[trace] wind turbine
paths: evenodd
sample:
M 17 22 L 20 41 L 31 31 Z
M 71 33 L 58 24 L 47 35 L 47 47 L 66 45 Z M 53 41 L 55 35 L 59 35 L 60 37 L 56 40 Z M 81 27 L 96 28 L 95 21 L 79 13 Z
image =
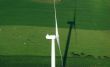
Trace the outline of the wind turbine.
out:
M 60 47 L 59 35 L 58 30 L 57 18 L 56 13 L 56 3 L 55 2 L 57 1 L 53 0 L 54 5 L 54 9 L 55 23 L 55 33 L 56 34 L 52 35 L 47 34 L 46 36 L 46 39 L 50 39 L 51 41 L 51 67 L 56 67 L 56 63 L 55 52 L 55 41 L 56 39 L 57 43 L 59 50 L 61 58 L 61 62 L 63 63 L 61 50 Z M 62 65 L 63 65 L 63 64 L 62 63 Z

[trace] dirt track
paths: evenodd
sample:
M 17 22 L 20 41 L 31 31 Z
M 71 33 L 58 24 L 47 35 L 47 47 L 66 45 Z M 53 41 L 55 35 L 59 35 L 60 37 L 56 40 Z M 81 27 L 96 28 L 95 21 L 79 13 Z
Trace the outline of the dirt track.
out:
M 46 3 L 53 3 L 53 0 L 31 0 L 34 2 Z M 56 3 L 61 2 L 61 0 L 56 0 Z

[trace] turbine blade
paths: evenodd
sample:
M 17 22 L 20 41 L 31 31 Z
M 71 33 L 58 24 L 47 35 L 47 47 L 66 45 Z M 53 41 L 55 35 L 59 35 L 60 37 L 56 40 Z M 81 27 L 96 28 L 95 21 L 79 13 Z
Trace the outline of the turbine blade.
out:
M 57 20 L 56 23 L 56 32 L 55 30 L 56 34 L 56 39 L 59 50 L 61 58 L 62 65 L 63 65 L 63 61 L 62 54 L 61 50 L 59 37 L 58 29 Z
M 57 20 L 55 26 L 56 24 L 56 32 L 55 30 L 56 34 L 56 38 L 58 45 L 59 49 L 60 48 L 60 44 L 59 37 L 58 29 Z
M 55 19 L 55 31 L 56 39 L 58 46 L 61 58 L 61 62 L 63 66 L 63 62 L 62 53 L 60 47 L 59 35 L 58 30 L 57 20 L 56 11 L 56 3 L 55 2 L 57 1 L 54 0 L 54 7 Z

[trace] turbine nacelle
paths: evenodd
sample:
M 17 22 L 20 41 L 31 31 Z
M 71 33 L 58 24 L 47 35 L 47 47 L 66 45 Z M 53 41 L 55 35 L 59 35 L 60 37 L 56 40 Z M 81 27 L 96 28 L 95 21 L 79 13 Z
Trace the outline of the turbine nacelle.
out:
M 47 34 L 46 37 L 46 39 L 56 39 L 56 35 L 51 35 Z

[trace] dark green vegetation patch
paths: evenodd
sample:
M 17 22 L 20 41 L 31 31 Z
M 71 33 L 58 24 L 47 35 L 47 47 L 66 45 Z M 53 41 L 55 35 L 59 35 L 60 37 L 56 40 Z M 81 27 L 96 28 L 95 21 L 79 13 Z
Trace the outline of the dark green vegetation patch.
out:
M 0 25 L 27 25 L 44 26 L 50 26 L 48 27 L 52 26 L 52 27 L 54 26 L 53 21 L 54 23 L 54 17 L 53 4 L 41 3 L 35 2 L 31 0 L 0 0 Z M 77 0 L 77 16 L 76 20 L 77 28 L 86 29 L 96 29 L 101 30 L 108 29 L 109 31 L 110 27 L 110 13 L 109 15 L 110 9 L 109 10 L 110 6 L 109 4 L 110 2 L 109 0 L 101 0 L 97 1 L 93 0 Z M 73 20 L 74 13 L 73 15 L 74 9 L 74 0 L 62 0 L 61 2 L 57 4 L 57 12 L 58 22 L 60 23 L 58 23 L 60 27 L 67 27 L 67 21 Z

